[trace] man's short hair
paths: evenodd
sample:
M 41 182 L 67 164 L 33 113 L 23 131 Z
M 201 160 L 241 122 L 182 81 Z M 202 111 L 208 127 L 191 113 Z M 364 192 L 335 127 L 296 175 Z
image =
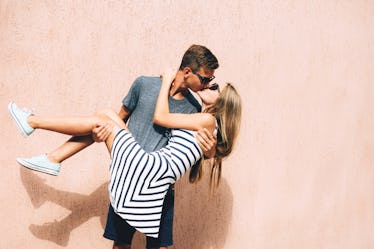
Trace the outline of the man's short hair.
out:
M 192 72 L 195 73 L 202 67 L 213 70 L 217 69 L 220 66 L 216 57 L 209 49 L 204 46 L 200 45 L 193 45 L 188 48 L 188 49 L 184 54 L 179 70 L 183 70 L 186 66 L 187 67 L 191 68 Z

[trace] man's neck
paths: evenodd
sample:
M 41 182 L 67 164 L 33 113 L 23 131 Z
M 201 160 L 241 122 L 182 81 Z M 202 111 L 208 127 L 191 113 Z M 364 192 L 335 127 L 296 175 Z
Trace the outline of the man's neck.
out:
M 183 99 L 189 92 L 189 90 L 184 88 L 177 88 L 179 87 L 175 84 L 172 84 L 171 89 L 170 87 L 169 95 L 175 99 Z

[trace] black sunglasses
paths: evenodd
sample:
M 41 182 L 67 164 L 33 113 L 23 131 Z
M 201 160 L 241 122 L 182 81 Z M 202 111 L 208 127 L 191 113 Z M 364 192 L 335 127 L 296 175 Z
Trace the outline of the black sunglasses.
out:
M 215 78 L 214 74 L 212 77 L 204 77 L 202 76 L 198 73 L 195 74 L 198 76 L 201 83 L 202 84 L 204 85 L 207 84 Z
M 213 90 L 219 90 L 219 85 L 217 83 L 213 83 L 208 89 Z

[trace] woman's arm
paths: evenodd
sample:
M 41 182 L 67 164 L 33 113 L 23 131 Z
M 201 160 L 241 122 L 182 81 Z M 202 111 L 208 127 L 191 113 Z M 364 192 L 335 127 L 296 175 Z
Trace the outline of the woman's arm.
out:
M 215 127 L 215 121 L 214 117 L 210 114 L 206 113 L 184 114 L 178 113 L 170 113 L 168 100 L 169 96 L 170 88 L 175 76 L 175 72 L 167 72 L 162 75 L 162 84 L 157 101 L 155 109 L 154 118 L 154 123 L 161 126 L 169 128 L 179 128 L 193 130 L 197 130 L 201 129 L 205 127 L 212 132 Z

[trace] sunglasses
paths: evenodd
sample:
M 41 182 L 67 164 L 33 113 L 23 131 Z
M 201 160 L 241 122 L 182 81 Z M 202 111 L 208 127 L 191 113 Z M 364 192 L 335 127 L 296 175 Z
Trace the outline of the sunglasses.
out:
M 212 90 L 218 90 L 219 92 L 219 85 L 216 83 L 214 83 L 207 89 Z
M 215 78 L 214 74 L 212 77 L 206 77 L 202 76 L 198 73 L 195 74 L 198 76 L 198 77 L 201 83 L 201 84 L 205 85 L 207 84 Z

